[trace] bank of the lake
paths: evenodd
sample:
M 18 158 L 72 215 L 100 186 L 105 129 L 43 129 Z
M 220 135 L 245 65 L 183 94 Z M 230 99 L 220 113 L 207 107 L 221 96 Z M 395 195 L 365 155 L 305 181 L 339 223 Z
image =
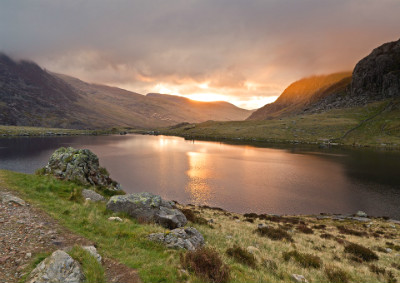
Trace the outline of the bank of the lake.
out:
M 362 221 L 344 216 L 327 215 L 307 216 L 280 216 L 248 214 L 244 215 L 207 207 L 191 206 L 177 206 L 190 216 L 188 226 L 193 226 L 204 235 L 207 246 L 216 250 L 230 269 L 231 282 L 289 282 L 294 274 L 302 275 L 311 282 L 396 282 L 400 277 L 400 267 L 398 262 L 400 247 L 398 240 L 400 236 L 400 224 L 381 218 L 366 218 Z M 142 224 L 126 215 L 114 215 L 106 209 L 104 203 L 82 202 L 70 196 L 83 188 L 73 183 L 58 180 L 52 177 L 17 173 L 9 171 L 0 171 L 1 186 L 22 198 L 33 206 L 46 212 L 60 224 L 75 233 L 95 243 L 99 252 L 105 257 L 117 260 L 127 266 L 136 269 L 143 282 L 204 282 L 204 279 L 196 277 L 192 272 L 184 270 L 179 259 L 184 250 L 172 250 L 148 240 L 146 235 L 156 232 L 166 232 L 165 228 L 152 224 Z M 353 242 L 368 249 L 368 252 L 348 249 Z M 256 232 L 259 226 L 274 230 L 274 234 Z M 106 220 L 111 216 L 120 216 L 123 222 L 113 222 Z M 36 253 L 31 256 L 33 262 L 40 254 Z M 248 257 L 242 258 L 243 249 Z

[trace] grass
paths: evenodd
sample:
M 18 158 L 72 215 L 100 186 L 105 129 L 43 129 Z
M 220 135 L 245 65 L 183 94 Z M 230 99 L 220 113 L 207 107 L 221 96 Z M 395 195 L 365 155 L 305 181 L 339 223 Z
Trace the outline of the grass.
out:
M 227 249 L 226 254 L 231 257 L 235 259 L 237 261 L 243 264 L 250 266 L 254 268 L 256 267 L 256 260 L 255 256 L 246 250 L 239 246 L 236 245 L 232 247 Z
M 250 217 L 218 210 L 206 207 L 178 205 L 178 208 L 191 210 L 195 216 L 208 220 L 213 219 L 213 228 L 197 223 L 189 223 L 201 232 L 205 238 L 207 247 L 215 251 L 223 263 L 229 267 L 230 282 L 291 282 L 291 274 L 302 274 L 310 282 L 338 282 L 335 278 L 344 278 L 338 270 L 345 273 L 349 282 L 393 282 L 400 278 L 399 261 L 394 250 L 390 253 L 375 251 L 380 259 L 372 261 L 375 265 L 387 270 L 385 276 L 370 271 L 370 262 L 352 260 L 353 254 L 345 252 L 347 243 L 353 242 L 371 250 L 377 247 L 386 247 L 399 245 L 400 231 L 398 224 L 395 229 L 383 219 L 372 219 L 373 224 L 368 228 L 357 222 L 348 220 L 339 222 L 331 219 L 318 220 L 311 216 L 297 216 L 271 217 L 264 215 L 253 217 L 254 223 L 243 221 Z M 143 282 L 189 282 L 198 283 L 206 281 L 193 271 L 182 272 L 183 267 L 180 257 L 189 253 L 179 250 L 169 250 L 158 244 L 146 240 L 149 233 L 165 232 L 165 229 L 153 224 L 142 224 L 126 215 L 114 214 L 105 209 L 105 205 L 100 203 L 73 201 L 68 199 L 75 188 L 82 188 L 73 183 L 60 181 L 50 177 L 23 174 L 0 170 L 0 187 L 6 187 L 13 190 L 30 203 L 41 208 L 70 230 L 87 238 L 96 243 L 99 253 L 104 257 L 114 259 L 137 270 Z M 281 254 L 296 251 L 301 255 L 308 254 L 321 258 L 321 268 L 306 268 L 292 256 L 286 262 Z M 294 241 L 274 240 L 254 232 L 260 223 L 266 223 L 268 227 L 286 232 Z M 257 263 L 256 268 L 241 262 L 234 257 L 227 254 L 227 250 L 236 246 L 247 251 L 254 247 L 252 253 Z M 383 234 L 380 238 L 345 235 L 346 239 L 338 238 L 343 236 L 337 228 L 339 223 L 354 230 L 367 232 L 371 234 L 379 230 Z M 314 234 L 305 234 L 295 228 L 299 223 L 313 228 Z M 124 222 L 107 221 L 109 216 L 120 216 Z M 286 231 L 283 225 L 296 225 Z M 392 235 L 392 240 L 385 239 L 386 235 Z M 337 244 L 336 239 L 342 239 L 342 244 Z M 321 238 L 325 234 L 331 236 Z M 333 271 L 327 273 L 326 268 Z M 321 229 L 314 228 L 319 225 Z
M 79 262 L 82 267 L 83 272 L 85 276 L 85 283 L 106 283 L 105 275 L 104 274 L 104 270 L 102 266 L 95 257 L 91 255 L 88 251 L 79 246 L 74 246 L 68 253 L 72 258 Z
M 336 267 L 327 266 L 325 269 L 325 273 L 331 283 L 346 283 L 350 281 L 349 275 L 344 271 L 343 270 Z
M 189 128 L 187 125 L 183 127 L 176 127 L 158 130 L 160 134 L 182 136 L 190 139 L 231 140 L 246 142 L 295 143 L 319 144 L 331 140 L 336 143 L 353 146 L 384 146 L 400 149 L 400 100 L 395 101 L 394 105 L 381 113 L 380 111 L 388 105 L 389 100 L 369 104 L 365 106 L 361 107 L 342 109 L 336 109 L 316 114 L 299 115 L 262 121 L 233 121 L 225 122 L 209 121 L 198 124 L 192 124 Z M 374 116 L 378 113 L 380 114 L 364 123 L 359 127 L 362 121 Z M 357 127 L 358 128 L 342 138 L 346 132 Z
M 295 250 L 294 251 L 286 252 L 283 253 L 283 259 L 286 261 L 290 261 L 288 260 L 293 259 L 304 268 L 321 268 L 322 264 L 322 262 L 321 258 L 315 255 L 305 253 L 301 253 Z

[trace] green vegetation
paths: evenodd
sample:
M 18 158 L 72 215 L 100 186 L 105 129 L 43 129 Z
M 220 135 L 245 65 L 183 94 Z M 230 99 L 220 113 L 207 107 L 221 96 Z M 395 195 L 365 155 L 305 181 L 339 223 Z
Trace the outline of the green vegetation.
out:
M 104 274 L 104 270 L 101 264 L 97 261 L 95 257 L 91 255 L 88 251 L 79 246 L 74 246 L 68 253 L 72 258 L 78 261 L 81 265 L 86 279 L 84 283 L 106 283 L 105 275 Z
M 354 146 L 385 146 L 393 148 L 400 148 L 400 100 L 393 101 L 387 100 L 369 104 L 363 107 L 330 110 L 323 113 L 292 116 L 261 121 L 240 121 L 222 122 L 210 121 L 198 124 L 193 124 L 158 130 L 161 134 L 181 136 L 190 139 L 231 140 L 246 142 L 294 143 L 306 143 L 313 144 L 330 143 Z
M 348 220 L 343 221 L 339 224 L 355 231 L 363 231 L 369 235 L 364 237 L 350 234 L 344 239 L 337 227 L 339 223 L 331 219 L 318 220 L 310 216 L 277 216 L 246 214 L 246 216 L 209 207 L 177 206 L 181 209 L 192 210 L 192 215 L 212 222 L 212 226 L 189 222 L 205 236 L 206 248 L 193 252 L 168 249 L 161 245 L 147 240 L 148 233 L 168 232 L 161 227 L 153 224 L 142 224 L 124 214 L 113 214 L 105 208 L 104 203 L 82 202 L 79 198 L 70 200 L 70 194 L 83 188 L 71 182 L 64 182 L 48 176 L 30 175 L 0 170 L 0 187 L 5 187 L 16 191 L 21 198 L 42 209 L 70 230 L 96 243 L 98 251 L 103 257 L 113 259 L 137 270 L 143 282 L 191 282 L 198 283 L 207 281 L 222 282 L 235 282 L 291 282 L 291 274 L 302 274 L 310 282 L 394 282 L 400 278 L 398 258 L 395 251 L 388 253 L 384 248 L 397 246 L 400 233 L 398 226 L 393 229 L 392 224 L 382 219 L 372 219 L 373 224 L 367 229 L 362 223 Z M 282 234 L 283 230 L 292 240 L 273 240 L 253 231 L 262 223 Z M 363 259 L 355 262 L 354 258 L 363 258 L 365 253 L 369 259 L 374 254 L 379 258 L 373 261 L 377 267 L 386 269 L 385 275 L 377 274 L 378 269 L 370 267 L 370 263 Z M 306 234 L 297 229 L 298 224 L 313 228 L 313 234 Z M 108 221 L 109 216 L 120 216 L 124 222 Z M 366 249 L 350 249 L 349 244 L 355 242 Z M 32 261 L 37 263 L 47 255 L 34 255 Z M 248 263 L 249 251 L 254 258 L 254 266 Z M 244 221 L 251 218 L 254 223 Z
M 253 268 L 256 267 L 256 259 L 254 255 L 239 246 L 235 245 L 234 247 L 230 248 L 228 248 L 226 252 L 228 256 L 232 257 L 233 258 L 239 262 L 246 265 L 253 267 Z

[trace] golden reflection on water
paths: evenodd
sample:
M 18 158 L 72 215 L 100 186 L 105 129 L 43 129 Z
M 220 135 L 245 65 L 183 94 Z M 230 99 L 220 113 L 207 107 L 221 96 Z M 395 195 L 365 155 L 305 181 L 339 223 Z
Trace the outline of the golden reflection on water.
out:
M 190 202 L 194 204 L 207 204 L 211 197 L 211 188 L 208 183 L 208 182 L 213 172 L 209 169 L 211 164 L 209 164 L 210 160 L 208 157 L 207 153 L 197 152 L 186 152 L 188 160 L 189 168 L 186 172 L 186 174 L 189 180 L 184 190 L 190 194 Z

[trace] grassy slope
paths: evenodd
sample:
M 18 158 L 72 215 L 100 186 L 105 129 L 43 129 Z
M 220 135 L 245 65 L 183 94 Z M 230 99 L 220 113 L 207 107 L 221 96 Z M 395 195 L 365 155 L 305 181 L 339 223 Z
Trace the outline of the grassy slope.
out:
M 190 138 L 233 139 L 265 141 L 274 142 L 286 142 L 319 143 L 328 140 L 346 145 L 379 146 L 383 144 L 391 145 L 395 147 L 400 147 L 400 101 L 392 102 L 391 108 L 385 108 L 391 101 L 383 101 L 370 104 L 364 107 L 341 109 L 335 109 L 324 113 L 303 115 L 260 121 L 215 122 L 211 121 L 194 125 L 187 125 L 177 128 L 161 129 L 160 133 L 165 134 L 182 136 Z M 356 127 L 364 120 L 377 115 L 375 114 L 380 113 L 379 115 L 363 124 L 363 125 L 350 133 L 343 139 L 342 138 L 346 132 Z M 383 109 L 387 109 L 381 113 Z
M 327 226 L 325 230 L 314 229 L 314 234 L 304 234 L 298 231 L 294 227 L 290 228 L 294 242 L 274 241 L 254 233 L 258 223 L 265 222 L 270 226 L 277 227 L 283 224 L 255 219 L 254 223 L 245 222 L 242 215 L 202 208 L 189 207 L 202 217 L 215 220 L 213 226 L 193 224 L 205 237 L 207 245 L 215 248 L 231 268 L 231 282 L 289 282 L 291 273 L 302 274 L 311 282 L 329 282 L 324 270 L 328 267 L 340 268 L 351 278 L 349 282 L 388 282 L 388 275 L 377 275 L 369 270 L 369 263 L 359 263 L 352 260 L 349 254 L 344 253 L 344 246 L 333 239 L 322 239 L 319 234 L 328 233 L 336 237 L 360 244 L 372 249 L 381 257 L 374 264 L 399 278 L 400 274 L 397 252 L 387 253 L 376 251 L 387 246 L 386 241 L 399 245 L 399 226 L 393 228 L 391 224 L 380 219 L 374 219 L 370 228 L 365 228 L 362 224 L 354 222 L 326 220 L 317 220 L 312 217 L 302 217 L 309 227 L 319 223 Z M 105 204 L 85 203 L 78 203 L 67 200 L 76 185 L 49 177 L 21 174 L 8 171 L 0 171 L 0 182 L 4 182 L 8 188 L 18 191 L 21 197 L 40 207 L 69 229 L 97 243 L 99 252 L 104 256 L 116 259 L 130 267 L 137 269 L 143 282 L 202 282 L 197 278 L 179 271 L 180 267 L 179 256 L 183 251 L 169 250 L 145 239 L 149 233 L 164 231 L 159 225 L 139 224 L 134 220 L 124 217 L 123 223 L 106 221 L 110 214 L 105 208 Z M 238 262 L 226 255 L 226 249 L 235 244 L 245 248 L 249 246 L 256 246 L 257 267 L 252 268 Z M 323 268 L 305 268 L 292 260 L 284 261 L 281 253 L 294 250 L 317 255 L 322 259 Z M 339 234 L 336 225 L 345 225 L 359 231 L 366 231 L 370 236 L 364 237 Z M 381 232 L 378 238 L 372 237 L 372 232 Z M 271 262 L 277 264 L 276 269 Z

